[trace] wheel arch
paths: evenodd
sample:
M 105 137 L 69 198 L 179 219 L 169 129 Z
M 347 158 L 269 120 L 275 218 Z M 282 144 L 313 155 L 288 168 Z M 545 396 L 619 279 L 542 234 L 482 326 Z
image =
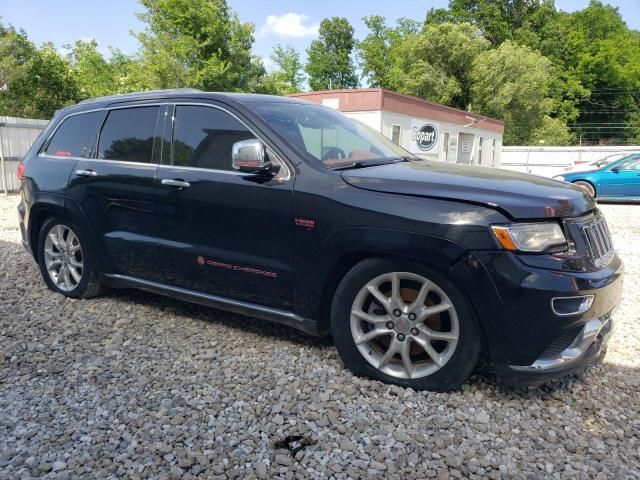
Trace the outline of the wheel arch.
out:
M 598 189 L 595 182 L 591 179 L 587 178 L 582 178 L 571 181 L 572 184 L 576 184 L 577 182 L 581 182 L 589 184 L 593 188 L 594 192 L 594 197 L 597 197 L 598 193 Z
M 449 270 L 466 251 L 464 247 L 448 239 L 410 232 L 393 230 L 353 228 L 338 232 L 325 244 L 330 254 L 319 257 L 331 259 L 322 283 L 318 300 L 319 306 L 317 311 L 319 331 L 326 333 L 330 332 L 330 311 L 333 298 L 340 282 L 355 265 L 369 258 L 378 258 L 401 262 L 414 262 L 435 270 L 446 277 Z M 460 290 L 462 286 L 453 281 Z M 440 255 L 432 255 L 436 251 Z
M 28 239 L 34 257 L 38 262 L 39 240 L 40 231 L 44 223 L 49 217 L 56 216 L 63 218 L 73 223 L 78 229 L 83 238 L 83 243 L 93 252 L 99 252 L 95 236 L 83 212 L 78 205 L 68 199 L 58 195 L 48 195 L 40 197 L 32 205 L 30 209 L 29 222 Z M 96 259 L 97 268 L 100 273 L 109 273 L 108 267 L 102 255 L 93 255 Z
M 38 197 L 29 208 L 28 233 L 27 240 L 34 258 L 38 261 L 39 240 L 39 236 L 42 226 L 46 219 L 52 216 L 65 216 L 64 202 L 64 198 L 58 195 L 38 195 Z

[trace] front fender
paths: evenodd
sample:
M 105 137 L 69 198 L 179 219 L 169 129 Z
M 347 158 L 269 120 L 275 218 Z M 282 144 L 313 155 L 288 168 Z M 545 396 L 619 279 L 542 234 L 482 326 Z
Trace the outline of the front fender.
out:
M 444 238 L 407 231 L 368 227 L 349 227 L 337 231 L 330 235 L 313 255 L 299 256 L 294 284 L 294 302 L 298 313 L 306 317 L 324 322 L 334 289 L 347 271 L 357 263 L 365 258 L 378 256 L 399 258 L 424 264 L 446 274 L 451 265 L 467 251 L 462 245 Z

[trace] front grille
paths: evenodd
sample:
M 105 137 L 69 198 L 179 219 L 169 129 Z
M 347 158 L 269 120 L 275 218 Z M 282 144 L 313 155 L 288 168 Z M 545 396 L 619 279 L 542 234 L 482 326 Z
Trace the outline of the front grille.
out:
M 562 352 L 568 348 L 573 342 L 576 338 L 584 326 L 585 325 L 578 325 L 563 331 L 560 336 L 556 338 L 552 344 L 547 348 L 541 356 L 541 358 L 546 358 L 554 356 Z
M 602 267 L 609 263 L 614 254 L 614 250 L 609 230 L 605 219 L 602 217 L 594 222 L 583 227 L 584 237 L 592 260 L 597 267 Z

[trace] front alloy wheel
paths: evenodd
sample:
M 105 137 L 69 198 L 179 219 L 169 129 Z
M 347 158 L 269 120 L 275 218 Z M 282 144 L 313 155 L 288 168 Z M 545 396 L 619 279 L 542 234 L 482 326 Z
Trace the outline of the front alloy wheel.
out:
M 331 311 L 331 330 L 335 345 L 346 366 L 356 374 L 366 376 L 388 383 L 420 389 L 444 391 L 456 388 L 468 378 L 477 363 L 482 344 L 478 327 L 466 299 L 448 279 L 435 270 L 413 263 L 371 257 L 354 266 L 340 282 L 333 299 Z
M 440 287 L 423 276 L 408 272 L 393 272 L 378 276 L 363 286 L 353 302 L 350 320 L 351 333 L 359 351 L 369 364 L 388 375 L 399 378 L 418 378 L 427 376 L 444 367 L 454 353 L 459 337 L 459 325 L 457 313 L 452 301 Z

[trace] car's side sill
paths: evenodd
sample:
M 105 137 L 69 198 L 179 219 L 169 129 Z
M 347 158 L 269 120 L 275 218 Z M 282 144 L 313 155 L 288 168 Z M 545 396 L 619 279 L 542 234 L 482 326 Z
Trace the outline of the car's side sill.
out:
M 318 322 L 299 316 L 293 312 L 208 294 L 178 287 L 166 285 L 161 283 L 118 274 L 104 274 L 105 285 L 115 288 L 135 288 L 203 305 L 279 323 L 287 325 L 312 335 L 320 336 L 326 333 L 319 330 Z

